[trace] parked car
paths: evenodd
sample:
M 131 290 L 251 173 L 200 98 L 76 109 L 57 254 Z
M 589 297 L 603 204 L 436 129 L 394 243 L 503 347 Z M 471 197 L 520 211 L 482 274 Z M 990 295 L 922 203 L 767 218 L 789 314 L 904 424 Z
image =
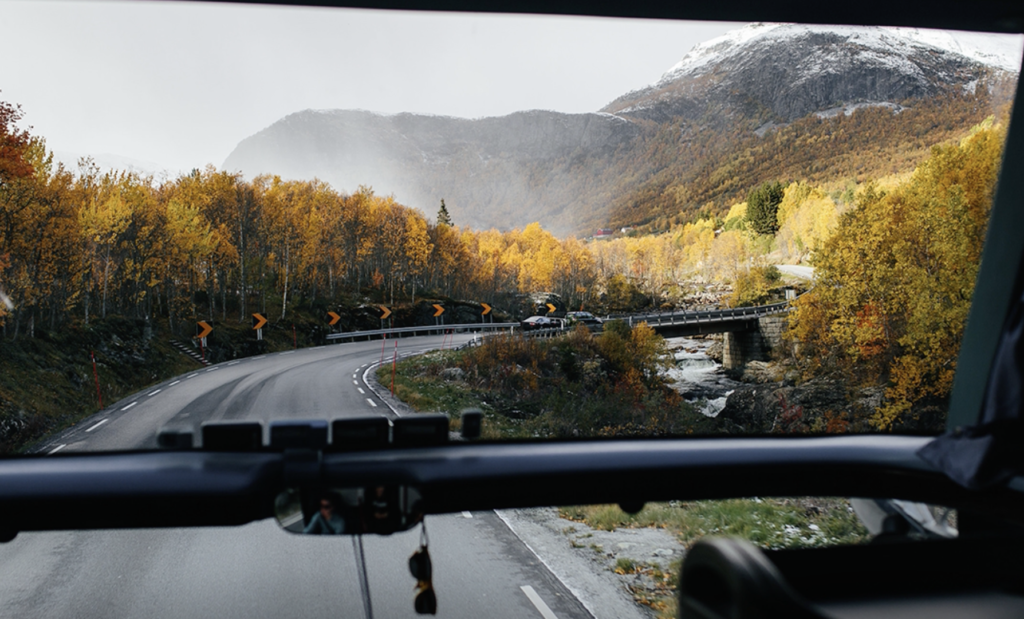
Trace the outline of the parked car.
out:
M 562 326 L 562 320 L 545 316 L 533 316 L 521 321 L 521 328 L 524 330 L 534 330 L 552 328 L 557 328 Z
M 599 331 L 603 329 L 603 321 L 589 312 L 583 311 L 577 311 L 573 312 L 568 312 L 566 316 L 566 321 L 569 326 L 574 326 L 578 324 L 582 324 L 592 331 Z

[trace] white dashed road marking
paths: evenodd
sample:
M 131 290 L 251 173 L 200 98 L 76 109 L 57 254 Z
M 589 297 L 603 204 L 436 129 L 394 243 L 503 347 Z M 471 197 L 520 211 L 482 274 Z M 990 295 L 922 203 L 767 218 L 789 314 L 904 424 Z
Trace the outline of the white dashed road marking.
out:
M 210 372 L 217 370 L 221 369 L 220 368 L 215 366 L 215 367 L 208 368 L 206 371 L 207 373 Z
M 544 619 L 557 619 L 557 617 L 535 591 L 532 587 L 533 586 L 525 585 L 520 587 L 529 600 L 530 600 L 540 613 Z
M 98 428 L 104 424 L 109 420 L 107 419 L 103 419 L 91 427 L 84 431 L 88 433 Z
M 371 399 L 367 398 L 367 402 L 373 407 L 377 407 L 377 406 Z
M 194 373 L 194 374 L 188 376 L 187 379 L 190 379 L 194 377 L 198 376 L 198 373 Z
M 176 380 L 168 385 L 169 386 L 173 386 L 180 383 L 181 382 L 180 380 Z
M 358 389 L 358 390 L 361 394 L 365 394 L 365 392 L 361 387 L 356 389 Z
M 232 366 L 237 364 L 240 362 L 238 361 L 232 361 L 227 364 L 228 366 Z
M 353 383 L 354 385 L 358 385 L 359 384 L 357 380 L 353 380 Z
M 137 404 L 137 402 L 132 402 L 121 409 L 122 412 L 131 408 Z
M 473 517 L 472 513 L 468 511 L 463 511 L 462 514 L 464 518 L 472 519 Z
M 156 389 L 156 390 L 148 394 L 148 397 L 152 397 L 162 391 L 162 389 Z
M 48 452 L 48 455 L 51 455 L 57 452 L 66 447 L 66 444 L 60 444 L 55 448 Z

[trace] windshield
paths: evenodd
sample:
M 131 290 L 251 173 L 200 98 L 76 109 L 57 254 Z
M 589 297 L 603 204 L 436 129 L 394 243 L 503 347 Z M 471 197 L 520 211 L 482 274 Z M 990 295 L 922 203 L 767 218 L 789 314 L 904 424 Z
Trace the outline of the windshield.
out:
M 764 434 L 941 432 L 980 256 L 1021 58 L 1022 37 L 892 28 L 678 22 L 174 4 L 13 3 L 3 9 L 19 27 L 0 44 L 9 58 L 30 47 L 39 51 L 0 68 L 0 272 L 3 369 L 0 387 L 0 442 L 7 452 L 155 448 L 160 427 L 198 429 L 203 422 L 444 413 L 458 432 L 463 409 L 480 409 L 484 439 Z
M 800 443 L 773 437 L 842 434 L 938 434 L 943 428 L 984 241 L 1024 47 L 1024 37 L 902 28 L 698 22 L 272 7 L 168 2 L 3 2 L 0 75 L 0 455 L 48 465 L 119 458 L 260 458 L 271 455 L 188 452 L 268 451 L 290 466 L 317 449 L 317 467 L 349 456 L 343 452 L 454 443 L 471 456 L 518 448 L 572 450 L 556 440 L 769 435 L 772 448 Z M 428 496 L 406 480 L 328 486 L 282 488 L 270 518 L 238 527 L 89 531 L 57 500 L 52 509 L 70 531 L 25 533 L 0 547 L 0 598 L 12 616 L 139 617 L 412 616 L 413 611 L 472 617 L 674 617 L 681 559 L 703 535 L 739 535 L 768 550 L 957 536 L 957 513 L 912 502 L 815 496 L 569 506 L 437 514 L 422 508 Z M 881 455 L 919 439 L 866 437 Z M 75 453 L 162 449 L 189 453 L 67 457 Z M 738 496 L 729 486 L 710 495 Z

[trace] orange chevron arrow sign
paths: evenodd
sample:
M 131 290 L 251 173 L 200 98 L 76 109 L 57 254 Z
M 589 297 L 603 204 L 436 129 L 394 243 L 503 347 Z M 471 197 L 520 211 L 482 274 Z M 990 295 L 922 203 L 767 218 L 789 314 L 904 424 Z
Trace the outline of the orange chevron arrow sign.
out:
M 383 313 L 380 319 L 383 320 L 387 319 L 391 314 L 391 310 L 386 307 L 382 305 L 378 307 L 382 309 Z
M 252 316 L 253 330 L 259 330 L 263 328 L 267 323 L 267 319 L 259 313 L 253 313 Z
M 490 313 L 492 309 L 489 305 L 485 303 L 481 303 L 482 307 L 484 308 L 482 314 L 482 315 L 486 315 Z
M 444 311 L 444 307 L 438 304 L 433 304 L 433 306 L 436 310 L 436 311 L 433 315 L 434 317 L 438 317 L 442 315 Z
M 197 324 L 197 332 L 196 338 L 201 339 L 205 338 L 211 333 L 213 328 L 209 324 L 204 321 L 199 321 Z
M 553 304 L 549 303 L 547 303 L 548 311 L 549 309 L 548 313 L 551 313 L 555 311 L 557 309 L 556 308 Z
M 328 312 L 329 321 L 329 325 L 334 326 L 340 319 L 340 315 L 332 311 Z

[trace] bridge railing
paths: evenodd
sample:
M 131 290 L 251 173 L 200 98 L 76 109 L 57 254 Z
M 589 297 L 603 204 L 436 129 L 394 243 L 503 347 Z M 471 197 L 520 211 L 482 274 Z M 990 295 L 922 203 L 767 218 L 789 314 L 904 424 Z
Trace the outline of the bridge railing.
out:
M 615 315 L 606 318 L 625 320 L 631 325 L 646 321 L 650 326 L 720 322 L 747 319 L 751 320 L 777 314 L 786 313 L 792 309 L 790 301 L 761 306 L 720 310 L 688 311 L 654 312 L 645 314 Z
M 407 327 L 345 332 L 326 335 L 326 340 L 342 340 L 366 337 L 368 340 L 374 337 L 431 332 L 435 332 L 439 334 L 452 331 L 459 332 L 494 331 L 519 327 L 519 323 L 468 323 L 464 324 Z

